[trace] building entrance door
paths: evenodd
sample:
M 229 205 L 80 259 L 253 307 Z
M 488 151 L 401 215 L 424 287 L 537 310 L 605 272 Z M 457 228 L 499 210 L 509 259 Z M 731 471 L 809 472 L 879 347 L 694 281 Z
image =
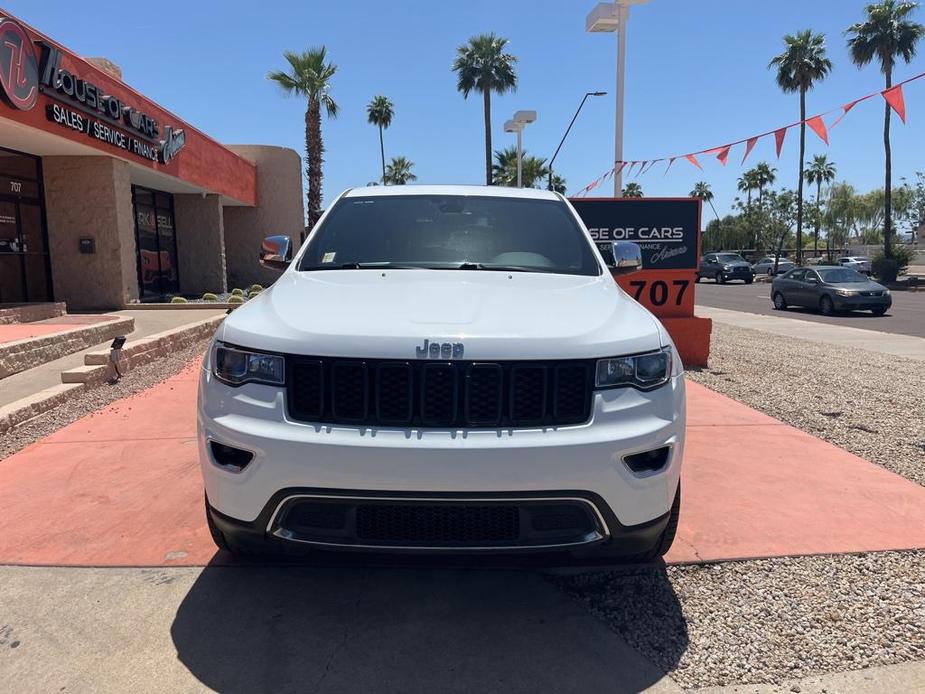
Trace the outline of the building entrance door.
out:
M 179 293 L 179 280 L 173 198 L 171 194 L 144 188 L 137 186 L 132 187 L 134 211 L 140 294 L 141 301 L 161 301 Z
M 0 304 L 52 301 L 47 240 L 42 199 L 40 164 L 38 158 L 6 150 L 0 150 Z

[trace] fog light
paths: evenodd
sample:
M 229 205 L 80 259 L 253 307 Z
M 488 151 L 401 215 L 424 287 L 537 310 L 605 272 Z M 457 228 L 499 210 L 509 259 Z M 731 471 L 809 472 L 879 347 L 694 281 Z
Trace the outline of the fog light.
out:
M 669 445 L 641 453 L 624 456 L 623 461 L 634 473 L 651 472 L 658 471 L 664 467 L 668 460 L 670 449 Z
M 210 441 L 210 446 L 213 458 L 217 464 L 233 468 L 239 471 L 248 465 L 253 458 L 254 454 L 248 451 L 230 446 L 214 441 Z

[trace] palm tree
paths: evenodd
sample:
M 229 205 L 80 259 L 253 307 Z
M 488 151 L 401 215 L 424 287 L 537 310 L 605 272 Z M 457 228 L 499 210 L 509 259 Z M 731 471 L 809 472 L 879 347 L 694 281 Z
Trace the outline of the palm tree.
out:
M 403 185 L 417 180 L 417 176 L 412 171 L 415 163 L 402 156 L 397 157 L 393 157 L 390 162 L 386 165 L 383 180 L 386 185 Z
M 876 57 L 884 74 L 886 88 L 892 87 L 892 72 L 898 58 L 908 64 L 915 55 L 917 42 L 925 35 L 925 26 L 909 21 L 909 16 L 917 6 L 916 2 L 889 0 L 884 0 L 880 3 L 868 5 L 865 9 L 867 16 L 865 21 L 853 25 L 847 29 L 849 50 L 853 62 L 860 68 L 868 64 Z M 885 104 L 884 127 L 885 172 L 884 199 L 884 256 L 890 259 L 893 255 L 891 241 L 892 231 L 892 201 L 890 133 L 891 111 L 889 104 Z
M 695 185 L 693 189 L 689 194 L 689 197 L 700 199 L 709 203 L 717 220 L 720 219 L 713 204 L 714 195 L 709 184 L 703 181 L 699 181 Z
M 780 88 L 786 93 L 798 92 L 800 97 L 800 137 L 799 170 L 796 204 L 796 259 L 798 266 L 802 261 L 802 241 L 803 195 L 806 119 L 806 92 L 818 82 L 825 78 L 832 68 L 832 62 L 826 57 L 825 38 L 823 34 L 813 34 L 811 30 L 805 30 L 794 35 L 784 36 L 785 50 L 770 61 L 769 68 L 777 68 L 776 80 Z
M 566 179 L 558 174 L 553 174 L 552 183 L 552 189 L 553 191 L 564 195 L 567 190 Z
M 388 128 L 392 121 L 394 115 L 393 104 L 387 97 L 380 95 L 374 97 L 367 107 L 368 123 L 378 126 L 379 133 L 383 182 L 385 182 L 386 168 L 384 152 L 383 130 Z
M 628 182 L 622 191 L 622 197 L 629 198 L 639 198 L 643 197 L 643 191 L 640 184 L 633 182 Z
M 492 92 L 500 94 L 516 90 L 517 80 L 515 69 L 516 57 L 504 51 L 508 40 L 491 33 L 471 37 L 467 44 L 458 47 L 452 70 L 457 74 L 457 88 L 466 99 L 473 89 L 482 93 L 484 114 L 486 185 L 492 185 L 491 109 L 490 96 Z
M 834 180 L 836 175 L 836 168 L 835 164 L 827 160 L 827 155 L 815 155 L 812 162 L 807 162 L 807 168 L 804 175 L 807 183 L 816 185 L 817 189 L 815 201 L 816 201 L 816 207 L 814 235 L 814 255 L 818 255 L 818 244 L 822 211 L 821 188 L 824 183 L 827 184 Z
M 749 211 L 751 208 L 751 195 L 753 190 L 758 188 L 757 177 L 755 169 L 751 169 L 744 172 L 742 176 L 737 181 L 737 189 L 741 192 L 745 192 L 747 195 L 747 203 L 746 207 Z
M 495 184 L 504 186 L 515 187 L 517 183 L 517 149 L 513 145 L 500 150 L 495 151 L 495 162 L 492 168 L 492 177 Z M 547 178 L 549 172 L 545 158 L 541 158 L 530 155 L 524 150 L 522 154 L 521 164 L 522 172 L 521 178 L 523 187 L 539 188 L 543 178 Z M 564 189 L 564 179 L 562 185 Z
M 325 108 L 328 118 L 337 117 L 338 107 L 330 95 L 331 83 L 337 68 L 333 63 L 327 62 L 326 48 L 321 46 L 302 52 L 285 51 L 283 55 L 290 67 L 290 72 L 271 71 L 267 77 L 278 84 L 286 94 L 305 98 L 307 102 L 305 121 L 306 174 L 308 181 L 307 206 L 308 228 L 312 229 L 321 214 L 322 172 L 324 147 L 321 132 L 321 106 Z
M 771 168 L 767 162 L 759 162 L 751 171 L 753 175 L 753 179 L 758 190 L 759 194 L 759 208 L 763 207 L 763 196 L 765 187 L 773 185 L 776 180 L 776 168 Z

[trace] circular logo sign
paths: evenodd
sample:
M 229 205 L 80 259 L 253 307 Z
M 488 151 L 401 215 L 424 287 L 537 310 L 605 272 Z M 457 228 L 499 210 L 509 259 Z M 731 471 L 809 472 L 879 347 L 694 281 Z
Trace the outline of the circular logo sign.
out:
M 11 18 L 0 19 L 0 85 L 5 96 L 12 106 L 21 110 L 31 110 L 36 103 L 38 96 L 38 67 L 32 43 L 23 28 Z

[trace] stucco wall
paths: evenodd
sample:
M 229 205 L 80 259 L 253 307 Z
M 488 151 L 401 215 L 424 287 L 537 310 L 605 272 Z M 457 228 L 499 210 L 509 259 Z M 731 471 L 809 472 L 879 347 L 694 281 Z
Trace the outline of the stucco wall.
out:
M 174 198 L 174 208 L 179 269 L 180 289 L 182 293 L 196 294 L 227 291 L 223 216 L 220 195 L 176 194 Z
M 301 172 L 301 159 L 298 153 L 288 148 L 256 145 L 227 145 L 229 149 L 255 164 L 257 169 L 257 207 L 224 207 L 224 226 L 226 261 L 229 287 L 243 287 L 256 283 L 266 286 L 280 276 L 278 272 L 262 268 L 257 261 L 260 244 L 265 235 L 288 235 L 292 240 L 294 250 L 298 248 L 304 225 L 304 215 Z
M 127 301 L 139 297 L 129 165 L 125 162 L 111 157 L 43 157 L 43 167 L 50 256 L 55 297 L 65 301 L 70 309 L 104 309 L 121 308 Z M 95 254 L 80 254 L 79 239 L 83 237 L 95 238 L 96 250 Z

